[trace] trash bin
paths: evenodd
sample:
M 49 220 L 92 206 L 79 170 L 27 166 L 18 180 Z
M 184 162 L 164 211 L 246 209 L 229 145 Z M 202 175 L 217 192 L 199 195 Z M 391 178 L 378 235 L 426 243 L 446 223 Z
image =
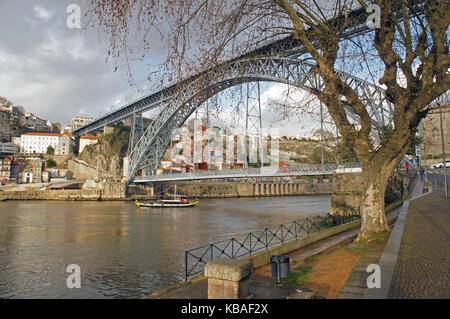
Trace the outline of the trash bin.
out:
M 279 271 L 279 277 L 288 277 L 290 274 L 290 257 L 286 255 L 274 255 L 276 256 L 271 256 L 270 260 L 271 264 L 272 277 L 278 278 L 278 269 Z

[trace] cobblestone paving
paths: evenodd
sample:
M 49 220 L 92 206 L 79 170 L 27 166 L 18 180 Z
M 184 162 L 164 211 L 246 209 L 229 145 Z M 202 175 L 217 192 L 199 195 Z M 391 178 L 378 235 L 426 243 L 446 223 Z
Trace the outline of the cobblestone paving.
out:
M 450 224 L 450 199 L 445 199 L 441 191 L 433 189 L 432 194 L 411 201 L 406 221 L 397 263 L 394 272 L 389 293 L 389 298 L 450 298 L 449 272 L 450 268 L 450 244 L 449 240 Z

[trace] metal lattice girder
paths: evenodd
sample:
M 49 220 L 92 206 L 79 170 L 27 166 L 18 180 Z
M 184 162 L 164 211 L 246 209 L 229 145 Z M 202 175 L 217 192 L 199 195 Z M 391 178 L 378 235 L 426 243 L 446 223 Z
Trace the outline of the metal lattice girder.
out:
M 298 166 L 278 167 L 250 168 L 206 171 L 201 171 L 189 173 L 177 173 L 162 175 L 154 175 L 138 177 L 133 181 L 136 183 L 158 182 L 167 181 L 174 181 L 197 180 L 232 178 L 244 178 L 267 177 L 309 176 L 324 175 L 332 175 L 336 169 L 351 169 L 360 167 L 360 163 L 347 163 L 345 164 L 326 164 L 302 165 Z
M 261 106 L 260 99 L 260 86 L 259 81 L 252 83 L 248 82 L 246 88 L 246 135 L 251 134 L 260 136 L 262 132 Z
M 180 127 L 196 109 L 200 105 L 210 97 L 228 88 L 242 83 L 260 81 L 278 82 L 298 87 L 309 91 L 313 89 L 321 91 L 324 87 L 322 78 L 312 71 L 315 64 L 296 59 L 275 57 L 265 57 L 254 59 L 248 59 L 221 66 L 178 89 L 172 98 L 167 100 L 162 106 L 162 111 L 147 129 L 130 154 L 130 169 L 128 177 L 130 182 L 137 170 L 147 167 L 154 172 L 170 143 L 170 137 L 174 129 Z M 366 81 L 342 72 L 337 72 L 344 81 L 354 88 L 356 93 L 367 105 L 367 109 L 375 127 L 380 127 L 393 123 L 393 111 L 392 106 L 386 99 L 384 90 Z M 357 121 L 358 117 L 350 107 L 346 112 Z
M 450 102 L 450 90 L 447 91 L 436 99 L 430 103 L 430 106 L 435 106 L 449 104 Z
M 128 147 L 128 153 L 126 154 L 131 154 L 132 151 L 135 145 L 139 140 L 142 136 L 145 130 L 142 114 L 140 113 L 133 113 L 131 121 L 130 137 Z
M 251 136 L 246 147 L 247 153 L 249 157 L 247 162 L 252 163 L 257 163 L 256 154 L 256 149 L 260 150 L 259 151 L 260 157 L 260 162 L 263 163 L 264 161 L 264 150 L 262 138 L 263 135 L 262 128 L 261 100 L 260 83 L 259 81 L 255 82 L 247 82 L 246 87 L 246 117 L 245 136 Z M 256 156 L 252 156 L 253 153 Z

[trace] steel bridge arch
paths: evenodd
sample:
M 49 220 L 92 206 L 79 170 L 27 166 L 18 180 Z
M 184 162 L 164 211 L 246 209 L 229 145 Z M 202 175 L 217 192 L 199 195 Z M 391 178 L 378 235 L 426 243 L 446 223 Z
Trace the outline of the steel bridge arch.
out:
M 315 64 L 297 59 L 284 57 L 262 57 L 245 59 L 235 62 L 222 65 L 200 76 L 181 87 L 173 93 L 172 98 L 162 100 L 160 104 L 162 111 L 145 131 L 142 136 L 134 146 L 129 155 L 129 167 L 127 177 L 127 183 L 131 183 L 137 170 L 145 168 L 155 172 L 164 154 L 169 146 L 173 130 L 181 126 L 199 106 L 211 97 L 228 88 L 247 82 L 262 81 L 282 83 L 308 91 L 315 89 L 322 91 L 324 86 L 321 76 L 311 71 Z M 353 88 L 366 107 L 372 120 L 374 126 L 379 127 L 386 125 L 393 125 L 393 106 L 386 98 L 384 89 L 349 74 L 337 71 L 341 78 Z M 346 114 L 358 122 L 358 117 L 350 107 Z

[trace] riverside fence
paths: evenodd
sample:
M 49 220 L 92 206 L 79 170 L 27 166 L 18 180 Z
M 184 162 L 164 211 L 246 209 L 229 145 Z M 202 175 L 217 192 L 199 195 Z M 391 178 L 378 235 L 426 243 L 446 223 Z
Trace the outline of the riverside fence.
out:
M 265 228 L 261 231 L 248 233 L 248 234 L 219 241 L 206 245 L 185 251 L 185 281 L 194 276 L 203 272 L 206 264 L 216 259 L 224 257 L 233 258 L 242 258 L 276 245 L 282 244 L 319 231 L 323 229 L 329 228 L 347 223 L 360 218 L 360 209 L 349 208 L 340 215 L 330 215 L 309 217 L 294 221 L 286 225 L 282 224 L 278 226 Z

